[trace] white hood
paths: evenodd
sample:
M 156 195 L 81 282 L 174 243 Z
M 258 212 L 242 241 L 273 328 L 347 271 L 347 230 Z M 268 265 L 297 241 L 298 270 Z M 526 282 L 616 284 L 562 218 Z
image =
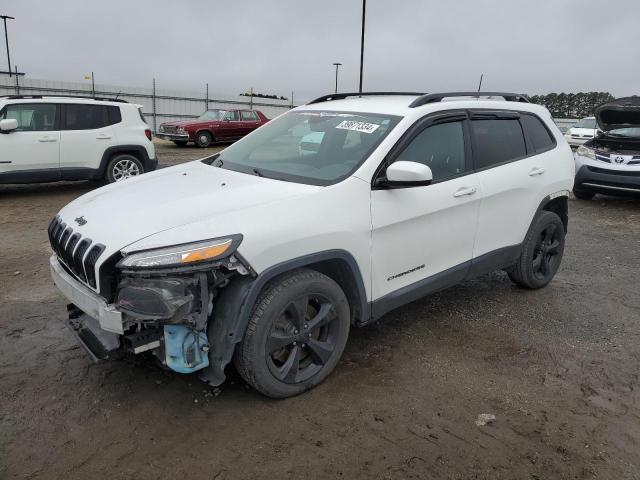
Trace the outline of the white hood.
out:
M 218 216 L 226 216 L 230 213 L 315 191 L 321 187 L 274 180 L 222 169 L 196 161 L 143 175 L 97 189 L 82 196 L 70 203 L 59 212 L 65 223 L 81 234 L 83 238 L 88 237 L 95 243 L 102 243 L 107 247 L 100 261 L 133 243 L 155 234 L 177 227 L 204 221 L 214 220 Z M 82 217 L 86 223 L 80 225 L 75 219 Z M 224 232 L 230 234 L 239 232 Z

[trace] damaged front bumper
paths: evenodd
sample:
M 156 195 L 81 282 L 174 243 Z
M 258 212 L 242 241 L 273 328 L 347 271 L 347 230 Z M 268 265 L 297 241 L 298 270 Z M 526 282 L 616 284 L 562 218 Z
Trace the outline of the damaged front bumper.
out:
M 207 273 L 198 272 L 183 276 L 175 275 L 156 278 L 123 278 L 116 301 L 110 304 L 71 275 L 54 254 L 50 260 L 51 273 L 55 284 L 71 303 L 68 307 L 68 327 L 94 361 L 115 359 L 126 354 L 138 354 L 149 351 L 166 367 L 180 373 L 191 373 L 208 367 L 210 346 L 207 337 L 207 324 L 212 308 L 212 300 Z

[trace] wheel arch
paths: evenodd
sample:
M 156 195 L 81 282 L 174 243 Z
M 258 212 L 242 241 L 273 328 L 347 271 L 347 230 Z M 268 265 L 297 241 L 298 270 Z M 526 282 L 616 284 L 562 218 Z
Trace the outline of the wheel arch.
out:
M 547 196 L 540 204 L 536 212 L 536 214 L 540 211 L 548 211 L 557 214 L 562 221 L 564 227 L 565 233 L 568 231 L 568 201 L 569 197 L 568 192 L 558 192 L 560 193 Z
M 106 169 L 109 163 L 116 155 L 125 154 L 129 154 L 135 156 L 142 164 L 146 170 L 149 160 L 148 153 L 144 147 L 140 145 L 119 145 L 117 146 L 112 146 L 107 148 L 103 154 L 98 173 L 98 177 L 102 177 L 106 174 Z
M 213 142 L 217 139 L 215 134 L 211 129 L 207 128 L 199 128 L 194 131 L 193 137 L 193 141 L 197 141 L 197 136 L 202 132 L 206 132 L 210 134 Z
M 357 263 L 352 255 L 344 250 L 330 250 L 296 258 L 271 266 L 256 276 L 245 276 L 235 279 L 223 290 L 214 307 L 213 314 L 208 326 L 208 336 L 211 347 L 210 365 L 199 374 L 201 379 L 214 386 L 222 383 L 225 378 L 224 369 L 231 360 L 236 346 L 242 339 L 254 307 L 259 295 L 268 284 L 285 274 L 298 269 L 305 268 L 312 269 L 330 277 L 340 285 L 348 299 L 352 314 L 352 323 L 357 325 L 367 323 L 370 316 L 370 305 L 367 299 L 364 281 Z

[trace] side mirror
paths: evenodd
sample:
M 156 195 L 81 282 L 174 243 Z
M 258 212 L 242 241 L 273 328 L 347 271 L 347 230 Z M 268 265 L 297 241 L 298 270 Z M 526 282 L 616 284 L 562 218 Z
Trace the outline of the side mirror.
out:
M 431 184 L 433 177 L 431 169 L 427 166 L 418 162 L 404 161 L 396 161 L 386 168 L 386 177 L 377 178 L 376 186 L 387 188 L 402 188 L 420 186 L 425 186 Z
M 18 128 L 18 123 L 16 119 L 2 119 L 4 120 L 0 120 L 0 131 L 4 133 L 8 133 Z

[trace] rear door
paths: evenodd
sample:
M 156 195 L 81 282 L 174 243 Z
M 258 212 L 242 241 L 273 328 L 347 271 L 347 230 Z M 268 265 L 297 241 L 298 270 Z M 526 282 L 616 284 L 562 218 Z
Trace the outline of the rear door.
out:
M 0 112 L 0 119 L 16 119 L 18 123 L 18 129 L 0 135 L 0 179 L 20 181 L 41 181 L 56 180 L 59 176 L 59 152 L 60 142 L 59 119 L 59 105 L 51 103 L 18 103 L 6 105 Z
M 64 103 L 62 107 L 62 127 L 60 145 L 60 167 L 63 176 L 74 175 L 80 171 L 90 169 L 95 171 L 99 168 L 104 153 L 108 148 L 117 144 L 117 140 L 112 125 L 121 122 L 120 107 L 96 104 L 86 104 Z
M 477 175 L 471 170 L 470 144 L 465 113 L 453 113 L 429 118 L 418 126 L 391 161 L 404 160 L 423 163 L 431 168 L 433 175 L 433 183 L 427 186 L 390 189 L 374 189 L 371 194 L 372 236 L 372 286 L 374 301 L 385 296 L 394 297 L 399 292 L 421 288 L 421 283 L 437 279 L 441 287 L 456 284 L 464 278 L 469 268 L 472 255 L 481 195 Z
M 245 135 L 251 132 L 260 126 L 260 122 L 257 114 L 255 111 L 247 110 L 241 110 L 240 113 L 241 126 L 242 130 L 242 135 Z
M 474 165 L 482 190 L 482 203 L 479 216 L 478 229 L 474 251 L 474 258 L 505 248 L 518 246 L 523 241 L 539 203 L 547 193 L 547 176 L 554 173 L 551 150 L 557 145 L 552 135 L 536 115 L 511 111 L 472 111 L 470 115 L 474 157 Z

